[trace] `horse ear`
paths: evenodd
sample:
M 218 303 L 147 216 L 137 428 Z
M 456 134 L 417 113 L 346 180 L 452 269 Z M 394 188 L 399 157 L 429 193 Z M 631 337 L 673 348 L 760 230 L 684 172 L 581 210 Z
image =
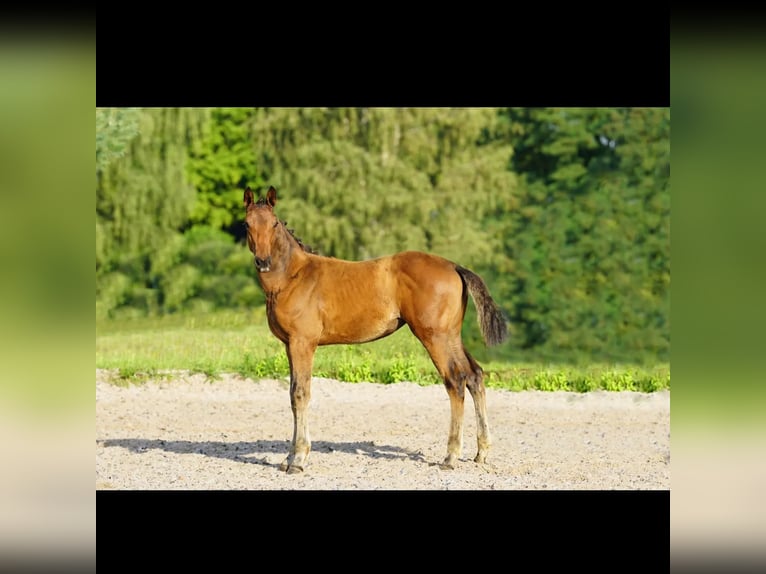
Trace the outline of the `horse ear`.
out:
M 272 186 L 270 186 L 270 187 L 267 194 L 267 198 L 268 204 L 272 207 L 274 207 L 277 201 L 277 194 L 276 189 Z
M 245 208 L 246 208 L 251 204 L 253 203 L 253 193 L 249 186 L 245 190 L 244 194 L 244 198 L 243 199 Z

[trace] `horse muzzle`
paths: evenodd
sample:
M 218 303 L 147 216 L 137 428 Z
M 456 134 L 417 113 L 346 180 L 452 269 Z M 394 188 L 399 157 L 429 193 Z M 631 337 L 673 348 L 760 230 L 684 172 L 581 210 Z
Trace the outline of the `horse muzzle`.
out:
M 271 255 L 264 259 L 262 259 L 256 256 L 254 259 L 254 264 L 257 269 L 260 273 L 264 273 L 270 271 L 272 260 Z

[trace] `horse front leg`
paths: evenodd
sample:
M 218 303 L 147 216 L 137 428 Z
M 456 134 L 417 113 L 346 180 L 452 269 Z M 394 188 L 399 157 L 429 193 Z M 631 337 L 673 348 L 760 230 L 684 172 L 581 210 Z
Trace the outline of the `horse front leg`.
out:
M 308 410 L 311 394 L 311 375 L 316 344 L 300 341 L 292 341 L 286 345 L 288 358 L 290 366 L 290 399 L 294 425 L 292 442 L 290 452 L 284 461 L 280 464 L 280 469 L 290 474 L 298 473 L 305 470 L 311 446 L 308 424 Z

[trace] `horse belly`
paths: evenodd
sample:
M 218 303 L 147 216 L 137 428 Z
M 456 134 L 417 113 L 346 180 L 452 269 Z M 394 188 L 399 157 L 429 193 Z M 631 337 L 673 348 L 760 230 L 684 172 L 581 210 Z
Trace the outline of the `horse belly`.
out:
M 403 325 L 397 312 L 392 312 L 384 314 L 370 314 L 346 312 L 324 317 L 324 328 L 319 345 L 336 344 L 348 344 L 370 342 L 391 334 Z

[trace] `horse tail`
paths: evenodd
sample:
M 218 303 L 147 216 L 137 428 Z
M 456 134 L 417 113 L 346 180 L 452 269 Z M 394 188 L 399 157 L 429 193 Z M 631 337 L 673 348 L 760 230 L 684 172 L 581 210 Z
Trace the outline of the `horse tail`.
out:
M 487 345 L 492 346 L 502 343 L 508 337 L 508 330 L 506 320 L 502 311 L 492 298 L 485 283 L 478 275 L 456 264 L 456 271 L 461 277 L 477 308 L 478 320 L 482 335 Z

